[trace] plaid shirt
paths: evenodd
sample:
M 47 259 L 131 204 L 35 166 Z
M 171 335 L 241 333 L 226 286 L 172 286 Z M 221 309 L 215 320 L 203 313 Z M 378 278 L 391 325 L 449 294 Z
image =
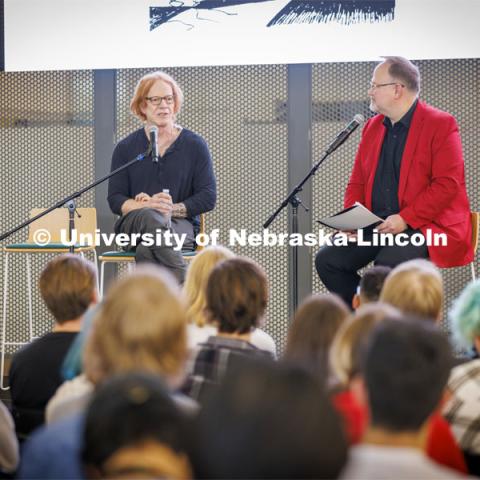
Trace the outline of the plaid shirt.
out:
M 453 369 L 448 383 L 448 387 L 451 392 L 452 396 L 445 406 L 443 414 L 447 420 L 451 425 L 452 430 L 462 450 L 476 455 L 480 454 L 480 360 L 473 360 L 458 366 Z
M 234 370 L 239 366 L 249 361 L 262 360 L 274 360 L 273 355 L 269 352 L 259 349 L 247 341 L 236 339 L 217 336 L 210 336 L 206 342 L 198 345 L 191 358 L 187 367 L 188 378 L 181 391 L 201 403 L 207 394 L 220 383 L 223 378 Z

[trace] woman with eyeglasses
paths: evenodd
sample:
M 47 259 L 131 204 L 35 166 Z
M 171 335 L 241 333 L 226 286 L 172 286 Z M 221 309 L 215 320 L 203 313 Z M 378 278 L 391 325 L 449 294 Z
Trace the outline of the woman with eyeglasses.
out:
M 158 71 L 143 76 L 137 84 L 130 106 L 131 112 L 144 124 L 118 143 L 114 150 L 112 158 L 112 171 L 140 156 L 139 161 L 111 178 L 109 182 L 108 201 L 112 212 L 120 216 L 115 225 L 115 232 L 130 234 L 130 249 L 136 249 L 136 262 L 151 262 L 160 264 L 172 271 L 180 283 L 184 282 L 185 266 L 180 250 L 195 249 L 194 241 L 199 225 L 199 215 L 214 208 L 216 200 L 216 184 L 210 152 L 204 139 L 192 131 L 177 124 L 176 118 L 182 107 L 183 93 L 176 81 L 168 74 Z M 185 241 L 179 243 L 171 233 L 186 234 Z M 134 234 L 143 236 L 144 243 L 140 245 L 140 237 L 134 238 Z

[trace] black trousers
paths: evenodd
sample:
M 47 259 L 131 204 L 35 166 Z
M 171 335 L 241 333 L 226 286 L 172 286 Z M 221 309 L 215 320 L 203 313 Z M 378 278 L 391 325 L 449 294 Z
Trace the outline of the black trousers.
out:
M 128 250 L 135 250 L 137 263 L 147 262 L 152 263 L 157 263 L 170 270 L 182 285 L 185 280 L 186 266 L 181 251 L 174 250 L 172 246 L 164 245 L 158 245 L 148 246 L 140 244 L 135 247 L 132 245 Z M 154 209 L 148 208 L 142 208 L 130 212 L 126 215 L 121 217 L 115 224 L 115 233 L 138 234 L 143 234 L 147 233 L 155 236 L 159 232 L 168 228 L 164 215 Z M 172 231 L 179 234 L 184 233 L 188 235 L 183 249 L 194 249 L 194 234 L 193 225 L 186 219 L 172 219 L 172 223 L 171 227 Z
M 329 291 L 337 294 L 342 297 L 348 306 L 352 306 L 352 300 L 360 281 L 358 270 L 373 261 L 375 265 L 381 265 L 393 268 L 403 262 L 416 258 L 428 258 L 428 250 L 426 245 L 414 246 L 409 242 L 404 246 L 361 246 L 354 242 L 348 242 L 347 246 L 326 246 L 321 248 L 317 254 L 315 260 L 316 269 L 321 280 Z M 363 231 L 365 240 L 370 240 L 372 236 L 372 229 Z M 420 231 L 410 229 L 403 232 L 410 236 Z

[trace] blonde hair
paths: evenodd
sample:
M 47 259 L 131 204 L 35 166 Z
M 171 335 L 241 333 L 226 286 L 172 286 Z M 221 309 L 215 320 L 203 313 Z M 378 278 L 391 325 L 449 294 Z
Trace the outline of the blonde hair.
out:
M 330 361 L 331 367 L 338 380 L 346 387 L 355 375 L 360 372 L 360 367 L 359 363 L 361 350 L 367 340 L 370 333 L 377 324 L 388 317 L 400 318 L 401 315 L 399 311 L 390 305 L 379 303 L 370 303 L 360 307 L 348 320 L 341 325 L 333 341 L 330 353 Z
M 186 312 L 175 280 L 171 274 L 157 267 L 150 266 L 138 268 L 135 273 L 122 279 L 110 290 L 93 321 L 92 333 L 87 340 L 83 359 L 85 371 L 89 380 L 96 384 L 114 374 L 132 371 L 144 371 L 162 375 L 171 384 L 181 379 L 187 355 Z
M 400 310 L 404 313 L 412 314 L 424 318 L 429 318 L 437 321 L 441 315 L 444 295 L 442 277 L 438 269 L 429 261 L 420 259 L 416 259 L 401 264 L 394 269 L 387 277 L 380 296 L 381 301 L 392 305 Z
M 142 121 L 144 122 L 146 119 L 145 115 L 142 110 L 146 105 L 146 98 L 150 89 L 157 80 L 161 80 L 167 84 L 172 88 L 174 99 L 174 114 L 176 115 L 180 112 L 184 98 L 183 93 L 179 85 L 171 76 L 164 72 L 160 71 L 156 71 L 145 75 L 138 82 L 132 99 L 130 105 L 130 109 L 133 114 Z
M 235 254 L 227 248 L 220 246 L 211 246 L 206 248 L 196 255 L 188 268 L 183 289 L 187 304 L 187 317 L 190 322 L 202 327 L 208 323 L 208 318 L 206 312 L 206 290 L 209 277 L 214 267 L 224 260 L 235 257 Z

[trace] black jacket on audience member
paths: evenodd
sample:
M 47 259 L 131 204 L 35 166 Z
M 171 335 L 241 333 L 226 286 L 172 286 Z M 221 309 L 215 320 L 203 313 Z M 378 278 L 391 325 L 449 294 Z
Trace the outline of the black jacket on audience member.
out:
M 20 436 L 28 435 L 31 431 L 44 422 L 44 411 L 47 403 L 63 380 L 61 376 L 60 371 L 64 358 L 77 334 L 76 332 L 51 332 L 19 350 L 13 357 L 9 377 L 13 413 L 17 431 Z

